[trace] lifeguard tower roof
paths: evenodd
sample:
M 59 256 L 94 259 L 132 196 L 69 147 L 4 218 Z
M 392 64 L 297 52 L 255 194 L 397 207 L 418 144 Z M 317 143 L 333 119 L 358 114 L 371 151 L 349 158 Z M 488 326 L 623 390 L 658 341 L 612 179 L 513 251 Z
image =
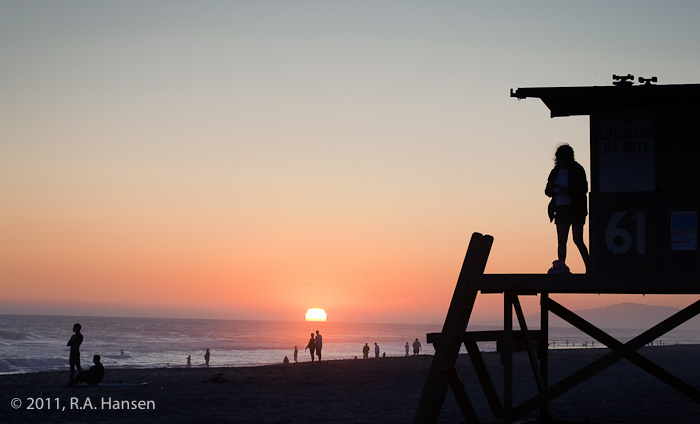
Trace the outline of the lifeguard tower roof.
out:
M 661 107 L 668 106 L 685 109 L 698 107 L 698 101 L 700 94 L 700 84 L 654 85 L 650 84 L 634 85 L 627 85 L 596 86 L 584 87 L 553 87 L 531 88 L 519 88 L 515 91 L 511 89 L 511 96 L 519 99 L 532 98 L 540 98 L 551 111 L 551 117 L 589 115 L 602 105 L 609 107 L 627 107 L 631 105 L 639 107 Z

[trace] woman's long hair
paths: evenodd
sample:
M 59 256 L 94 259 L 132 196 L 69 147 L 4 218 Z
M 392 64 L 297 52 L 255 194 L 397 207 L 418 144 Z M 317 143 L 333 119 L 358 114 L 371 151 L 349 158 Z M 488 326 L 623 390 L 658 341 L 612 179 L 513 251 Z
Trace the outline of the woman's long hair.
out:
M 566 143 L 562 143 L 564 144 L 559 145 L 556 151 L 554 161 L 556 166 L 561 166 L 565 167 L 571 164 L 575 161 L 574 156 L 574 151 L 572 147 Z

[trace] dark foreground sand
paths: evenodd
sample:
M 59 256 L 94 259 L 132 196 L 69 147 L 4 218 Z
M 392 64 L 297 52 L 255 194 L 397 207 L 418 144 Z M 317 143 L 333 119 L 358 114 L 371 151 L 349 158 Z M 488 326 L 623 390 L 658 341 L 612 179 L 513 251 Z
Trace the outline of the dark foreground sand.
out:
M 335 361 L 241 368 L 151 369 L 108 369 L 105 383 L 149 381 L 148 385 L 141 387 L 65 387 L 68 371 L 5 376 L 0 376 L 0 422 L 99 423 L 216 423 L 220 422 L 261 423 L 411 423 L 433 356 L 422 355 L 417 357 Z M 598 423 L 700 423 L 700 405 L 682 395 L 627 361 L 623 360 L 553 401 L 550 406 L 552 417 L 563 420 Z M 645 347 L 640 353 L 700 389 L 700 345 Z M 550 350 L 550 384 L 606 352 L 602 349 Z M 482 422 L 494 422 L 467 357 L 461 355 L 457 366 Z M 514 358 L 516 378 L 514 392 L 517 400 L 524 400 L 536 391 L 526 354 L 518 352 Z M 463 422 L 452 394 L 448 393 L 439 422 Z M 499 353 L 486 353 L 485 358 L 499 392 L 503 387 Z M 115 401 L 126 401 L 133 407 L 143 406 L 151 409 L 115 409 Z M 26 408 L 37 397 L 44 401 L 34 401 L 35 407 L 43 406 L 42 410 Z M 14 410 L 12 404 L 16 397 L 23 405 Z

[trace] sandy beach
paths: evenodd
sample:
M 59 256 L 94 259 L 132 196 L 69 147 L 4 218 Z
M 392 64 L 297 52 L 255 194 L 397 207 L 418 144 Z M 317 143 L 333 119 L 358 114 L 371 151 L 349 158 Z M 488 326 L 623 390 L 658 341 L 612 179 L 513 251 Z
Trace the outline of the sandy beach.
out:
M 143 386 L 87 386 L 65 387 L 68 371 L 0 376 L 0 421 L 13 423 L 28 422 L 68 423 L 77 422 L 113 423 L 152 422 L 173 423 L 213 423 L 217 422 L 254 423 L 401 423 L 412 422 L 425 379 L 432 360 L 431 354 L 413 357 L 294 363 L 255 367 L 228 368 L 108 369 L 104 383 L 150 382 Z M 697 422 L 700 412 L 700 405 L 677 392 L 628 361 L 623 360 L 550 403 L 551 416 L 556 419 L 595 423 L 652 423 Z M 639 352 L 695 387 L 700 389 L 700 345 L 676 345 L 644 348 Z M 608 351 L 603 349 L 550 350 L 550 385 Z M 457 367 L 482 422 L 494 422 L 468 358 L 460 355 Z M 517 352 L 514 357 L 515 376 L 514 393 L 517 403 L 535 394 L 535 384 L 526 354 Z M 485 360 L 499 393 L 503 387 L 499 353 L 485 353 Z M 448 393 L 439 422 L 451 423 L 463 421 L 452 395 Z M 534 414 L 525 419 L 532 422 Z

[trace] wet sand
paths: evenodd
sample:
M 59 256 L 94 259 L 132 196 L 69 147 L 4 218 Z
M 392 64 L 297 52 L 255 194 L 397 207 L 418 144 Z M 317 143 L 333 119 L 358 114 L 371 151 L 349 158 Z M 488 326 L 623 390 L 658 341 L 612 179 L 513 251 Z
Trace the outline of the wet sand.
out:
M 227 368 L 107 369 L 105 383 L 147 381 L 149 385 L 132 387 L 92 386 L 65 387 L 69 371 L 0 376 L 0 422 L 20 423 L 25 422 L 69 423 L 79 422 L 116 423 L 158 422 L 165 423 L 411 423 L 432 359 L 430 354 L 415 357 L 294 363 L 255 367 Z M 656 423 L 699 422 L 700 406 L 628 361 L 623 360 L 549 403 L 551 415 L 555 419 L 595 423 Z M 640 353 L 700 390 L 700 345 L 645 347 Z M 550 350 L 550 385 L 605 353 L 606 349 Z M 457 362 L 459 373 L 482 422 L 500 422 L 493 419 L 468 358 L 462 354 Z M 514 395 L 516 402 L 525 400 L 537 392 L 526 353 L 516 353 L 514 359 L 515 382 Z M 484 357 L 501 399 L 503 384 L 499 353 L 485 353 Z M 439 422 L 454 423 L 464 421 L 452 395 L 449 391 Z M 15 397 L 22 403 L 18 410 L 11 407 Z M 521 420 L 532 421 L 538 416 L 536 412 Z M 32 402 L 43 409 L 27 409 Z

